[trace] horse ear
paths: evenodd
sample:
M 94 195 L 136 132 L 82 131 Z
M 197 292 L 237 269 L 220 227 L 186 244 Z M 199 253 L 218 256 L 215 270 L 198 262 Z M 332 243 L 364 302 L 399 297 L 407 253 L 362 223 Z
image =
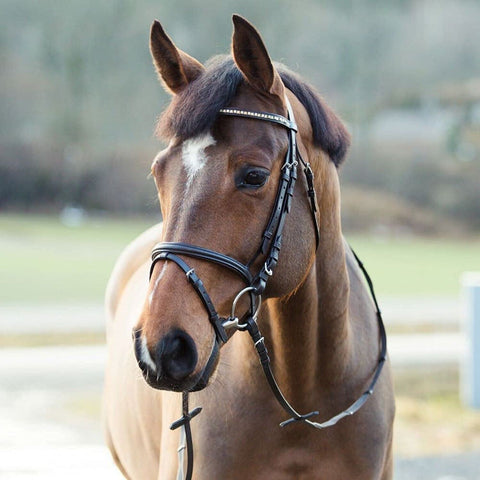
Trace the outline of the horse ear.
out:
M 189 83 L 197 78 L 204 70 L 203 65 L 195 59 L 176 47 L 159 22 L 155 20 L 152 25 L 150 35 L 150 49 L 154 65 L 157 71 L 159 77 L 167 91 L 176 94 L 183 90 Z
M 276 95 L 283 99 L 285 92 L 283 84 L 278 73 L 273 65 L 263 41 L 257 30 L 249 22 L 239 15 L 233 15 L 233 19 L 234 29 L 232 43 L 232 50 L 234 61 L 249 85 L 261 92 Z

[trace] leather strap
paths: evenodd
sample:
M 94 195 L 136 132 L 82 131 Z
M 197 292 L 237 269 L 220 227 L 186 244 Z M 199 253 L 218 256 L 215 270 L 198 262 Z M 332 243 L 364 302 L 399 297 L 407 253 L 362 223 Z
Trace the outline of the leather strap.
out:
M 202 409 L 201 407 L 197 407 L 190 412 L 189 409 L 188 392 L 182 392 L 182 417 L 171 424 L 170 429 L 173 430 L 182 427 L 185 433 L 186 445 L 183 445 L 179 448 L 186 448 L 187 454 L 187 470 L 185 476 L 185 480 L 191 480 L 193 472 L 193 466 L 194 456 L 192 436 L 190 423 L 191 419 L 200 413 Z M 179 469 L 180 472 L 183 472 L 183 464 Z
M 195 270 L 179 257 L 169 251 L 163 251 L 159 248 L 152 257 L 152 263 L 150 271 L 150 277 L 156 263 L 160 260 L 170 260 L 177 264 L 182 269 L 207 310 L 210 322 L 211 322 L 216 334 L 217 340 L 222 343 L 226 343 L 228 337 L 223 325 L 223 320 L 217 313 L 212 301 L 205 288 L 203 283 L 196 273 Z
M 229 269 L 238 275 L 242 277 L 247 284 L 250 284 L 252 280 L 252 276 L 247 266 L 233 258 L 206 248 L 180 242 L 161 242 L 156 244 L 152 252 L 152 265 L 150 275 L 152 271 L 153 266 L 156 261 L 157 256 L 163 253 L 168 252 L 175 254 L 183 255 L 215 263 Z
M 298 151 L 297 155 L 301 162 L 304 168 L 303 167 L 304 174 L 306 178 L 307 184 L 307 194 L 310 200 L 311 208 L 312 219 L 314 224 L 315 231 L 316 245 L 316 250 L 318 250 L 320 239 L 320 231 L 316 215 L 318 208 L 317 206 L 316 193 L 314 186 L 314 176 L 313 172 L 309 163 L 304 161 L 302 157 Z

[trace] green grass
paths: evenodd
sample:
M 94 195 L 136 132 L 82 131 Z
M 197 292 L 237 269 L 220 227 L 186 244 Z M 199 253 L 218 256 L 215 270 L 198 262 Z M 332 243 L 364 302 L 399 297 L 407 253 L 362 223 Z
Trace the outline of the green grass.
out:
M 155 222 L 146 220 L 136 220 L 88 219 L 77 227 L 66 227 L 55 217 L 2 214 L 0 218 L 0 249 L 1 253 L 0 272 L 0 303 L 39 303 L 102 302 L 106 283 L 116 258 L 126 244 Z
M 354 235 L 349 235 L 347 239 L 365 265 L 374 281 L 375 287 L 379 294 L 391 296 L 458 296 L 460 289 L 460 278 L 463 271 L 480 271 L 480 237 L 465 239 L 440 239 L 409 237 L 381 239 L 373 237 Z
M 116 258 L 126 244 L 154 222 L 146 219 L 127 219 L 89 218 L 78 227 L 66 227 L 56 217 L 48 216 L 16 215 L 0 214 L 0 303 L 34 303 L 101 302 L 107 280 Z M 348 235 L 348 240 L 365 264 L 374 280 L 376 289 L 380 295 L 403 296 L 457 296 L 459 291 L 459 277 L 464 270 L 480 270 L 480 238 L 456 240 L 413 238 L 403 238 L 380 240 L 364 235 Z

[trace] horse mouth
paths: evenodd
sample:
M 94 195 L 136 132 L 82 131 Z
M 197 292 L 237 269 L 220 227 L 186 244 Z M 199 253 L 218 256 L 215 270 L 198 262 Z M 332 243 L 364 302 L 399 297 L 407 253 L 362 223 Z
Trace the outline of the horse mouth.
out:
M 147 384 L 154 389 L 178 392 L 194 392 L 202 390 L 207 387 L 218 364 L 219 360 L 219 354 L 220 348 L 217 340 L 215 340 L 207 362 L 202 370 L 196 374 L 181 380 L 177 380 L 167 376 L 163 372 L 155 370 L 142 359 L 140 349 L 136 341 L 134 345 L 134 350 L 138 365 Z

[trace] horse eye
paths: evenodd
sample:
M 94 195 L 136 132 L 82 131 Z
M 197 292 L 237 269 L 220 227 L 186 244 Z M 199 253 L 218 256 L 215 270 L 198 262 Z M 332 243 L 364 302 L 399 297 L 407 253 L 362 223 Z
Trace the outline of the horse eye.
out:
M 239 180 L 237 183 L 237 187 L 254 188 L 258 188 L 264 185 L 268 179 L 270 174 L 268 170 L 259 168 L 250 168 L 243 171 L 240 176 Z

